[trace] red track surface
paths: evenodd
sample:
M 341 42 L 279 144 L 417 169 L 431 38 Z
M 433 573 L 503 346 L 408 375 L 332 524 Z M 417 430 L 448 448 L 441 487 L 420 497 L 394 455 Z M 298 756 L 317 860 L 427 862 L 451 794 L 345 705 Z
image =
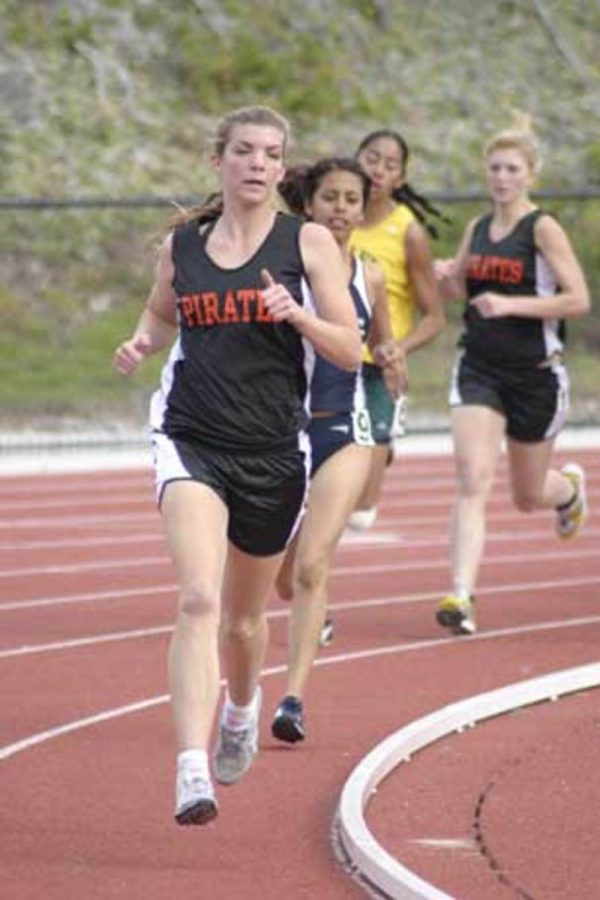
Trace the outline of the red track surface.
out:
M 449 639 L 435 626 L 433 608 L 449 581 L 447 534 L 452 491 L 452 461 L 446 457 L 407 457 L 389 471 L 385 504 L 376 531 L 339 548 L 331 589 L 337 636 L 314 670 L 307 699 L 309 738 L 300 748 L 280 745 L 269 736 L 269 717 L 282 693 L 287 607 L 274 598 L 268 675 L 264 679 L 266 703 L 260 756 L 244 783 L 219 792 L 221 812 L 214 825 L 182 829 L 172 823 L 173 746 L 166 692 L 165 654 L 174 611 L 174 577 L 164 550 L 149 471 L 0 478 L 0 631 L 2 843 L 0 853 L 3 894 L 6 898 L 163 900 L 179 893 L 200 898 L 332 898 L 361 897 L 364 892 L 337 862 L 330 840 L 332 818 L 344 779 L 371 747 L 400 726 L 449 702 L 540 674 L 597 660 L 600 640 L 600 527 L 594 517 L 576 542 L 558 543 L 549 514 L 519 515 L 509 507 L 505 478 L 500 477 L 490 508 L 487 551 L 478 594 L 480 633 L 471 639 Z M 436 744 L 386 780 L 369 809 L 369 823 L 381 843 L 420 875 L 457 898 L 591 898 L 599 895 L 598 736 L 600 722 L 595 691 L 498 719 Z M 593 507 L 600 496 L 600 462 L 595 451 L 569 453 L 587 466 Z M 70 722 L 74 727 L 58 736 L 54 730 Z M 108 712 L 104 721 L 81 721 Z

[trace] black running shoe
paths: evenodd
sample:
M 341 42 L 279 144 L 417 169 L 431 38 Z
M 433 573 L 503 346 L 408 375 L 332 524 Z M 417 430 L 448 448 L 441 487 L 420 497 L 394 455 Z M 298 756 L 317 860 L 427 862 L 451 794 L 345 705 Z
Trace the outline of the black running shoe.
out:
M 285 696 L 276 711 L 272 722 L 271 729 L 273 736 L 278 739 L 289 743 L 293 743 L 304 740 L 306 733 L 302 710 L 302 702 L 297 698 L 293 696 Z

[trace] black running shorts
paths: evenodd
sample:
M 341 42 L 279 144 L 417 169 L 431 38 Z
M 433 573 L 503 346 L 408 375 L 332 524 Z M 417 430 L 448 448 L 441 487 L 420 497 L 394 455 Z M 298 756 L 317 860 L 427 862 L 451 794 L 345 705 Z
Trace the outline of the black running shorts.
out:
M 524 443 L 536 443 L 556 436 L 564 424 L 569 407 L 569 379 L 564 365 L 560 362 L 544 367 L 519 370 L 503 369 L 461 354 L 455 363 L 449 395 L 450 406 L 480 405 L 491 408 L 503 415 L 506 420 L 506 435 L 515 440 Z
M 308 455 L 296 448 L 276 452 L 245 454 L 229 453 L 178 439 L 172 439 L 160 432 L 152 435 L 155 463 L 157 497 L 160 504 L 165 488 L 170 482 L 180 480 L 194 480 L 210 486 L 222 499 L 229 512 L 228 537 L 232 544 L 244 552 L 256 556 L 269 556 L 283 551 L 296 532 L 304 510 L 308 481 Z

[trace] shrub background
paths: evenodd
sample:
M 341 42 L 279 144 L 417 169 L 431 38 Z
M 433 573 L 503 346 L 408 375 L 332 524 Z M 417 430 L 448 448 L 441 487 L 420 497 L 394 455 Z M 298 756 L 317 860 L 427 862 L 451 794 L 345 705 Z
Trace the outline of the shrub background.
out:
M 600 67 L 596 51 L 600 6 L 577 0 L 505 0 L 484 2 L 429 0 L 290 0 L 285 4 L 269 0 L 251 6 L 243 0 L 184 0 L 171 6 L 151 0 L 4 0 L 0 94 L 0 194 L 5 204 L 13 197 L 198 197 L 214 187 L 205 159 L 215 123 L 223 111 L 244 103 L 267 102 L 291 117 L 295 136 L 291 162 L 331 153 L 352 153 L 361 134 L 382 124 L 400 129 L 412 149 L 409 179 L 424 193 L 471 192 L 481 189 L 481 148 L 484 138 L 500 127 L 531 123 L 540 140 L 545 160 L 539 187 L 555 191 L 600 190 Z M 0 208 L 0 239 L 4 248 L 0 294 L 0 407 L 5 424 L 69 418 L 96 422 L 143 421 L 161 361 L 153 360 L 129 383 L 116 378 L 109 367 L 112 348 L 133 327 L 150 282 L 155 241 L 169 215 L 167 208 L 8 209 Z M 594 315 L 569 327 L 575 420 L 600 420 L 599 358 L 600 200 L 544 201 L 569 230 L 593 289 Z M 411 359 L 411 415 L 444 416 L 446 384 L 458 330 L 460 308 L 450 310 L 450 327 L 436 343 Z M 466 219 L 484 207 L 481 203 L 441 204 L 452 220 L 433 247 L 437 256 L 452 253 Z

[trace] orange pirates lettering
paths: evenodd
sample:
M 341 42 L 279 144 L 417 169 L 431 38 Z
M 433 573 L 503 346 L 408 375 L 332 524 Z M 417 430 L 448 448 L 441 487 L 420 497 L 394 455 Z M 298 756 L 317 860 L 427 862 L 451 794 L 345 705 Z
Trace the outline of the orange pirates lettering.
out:
M 478 281 L 496 281 L 500 284 L 519 284 L 523 277 L 524 271 L 523 262 L 519 259 L 478 254 L 471 254 L 468 261 L 467 278 Z
M 261 323 L 273 323 L 273 317 L 266 309 L 262 292 L 254 287 L 233 290 L 227 290 L 222 294 L 212 291 L 202 292 L 181 296 L 178 301 L 181 316 L 188 328 L 256 322 Z

